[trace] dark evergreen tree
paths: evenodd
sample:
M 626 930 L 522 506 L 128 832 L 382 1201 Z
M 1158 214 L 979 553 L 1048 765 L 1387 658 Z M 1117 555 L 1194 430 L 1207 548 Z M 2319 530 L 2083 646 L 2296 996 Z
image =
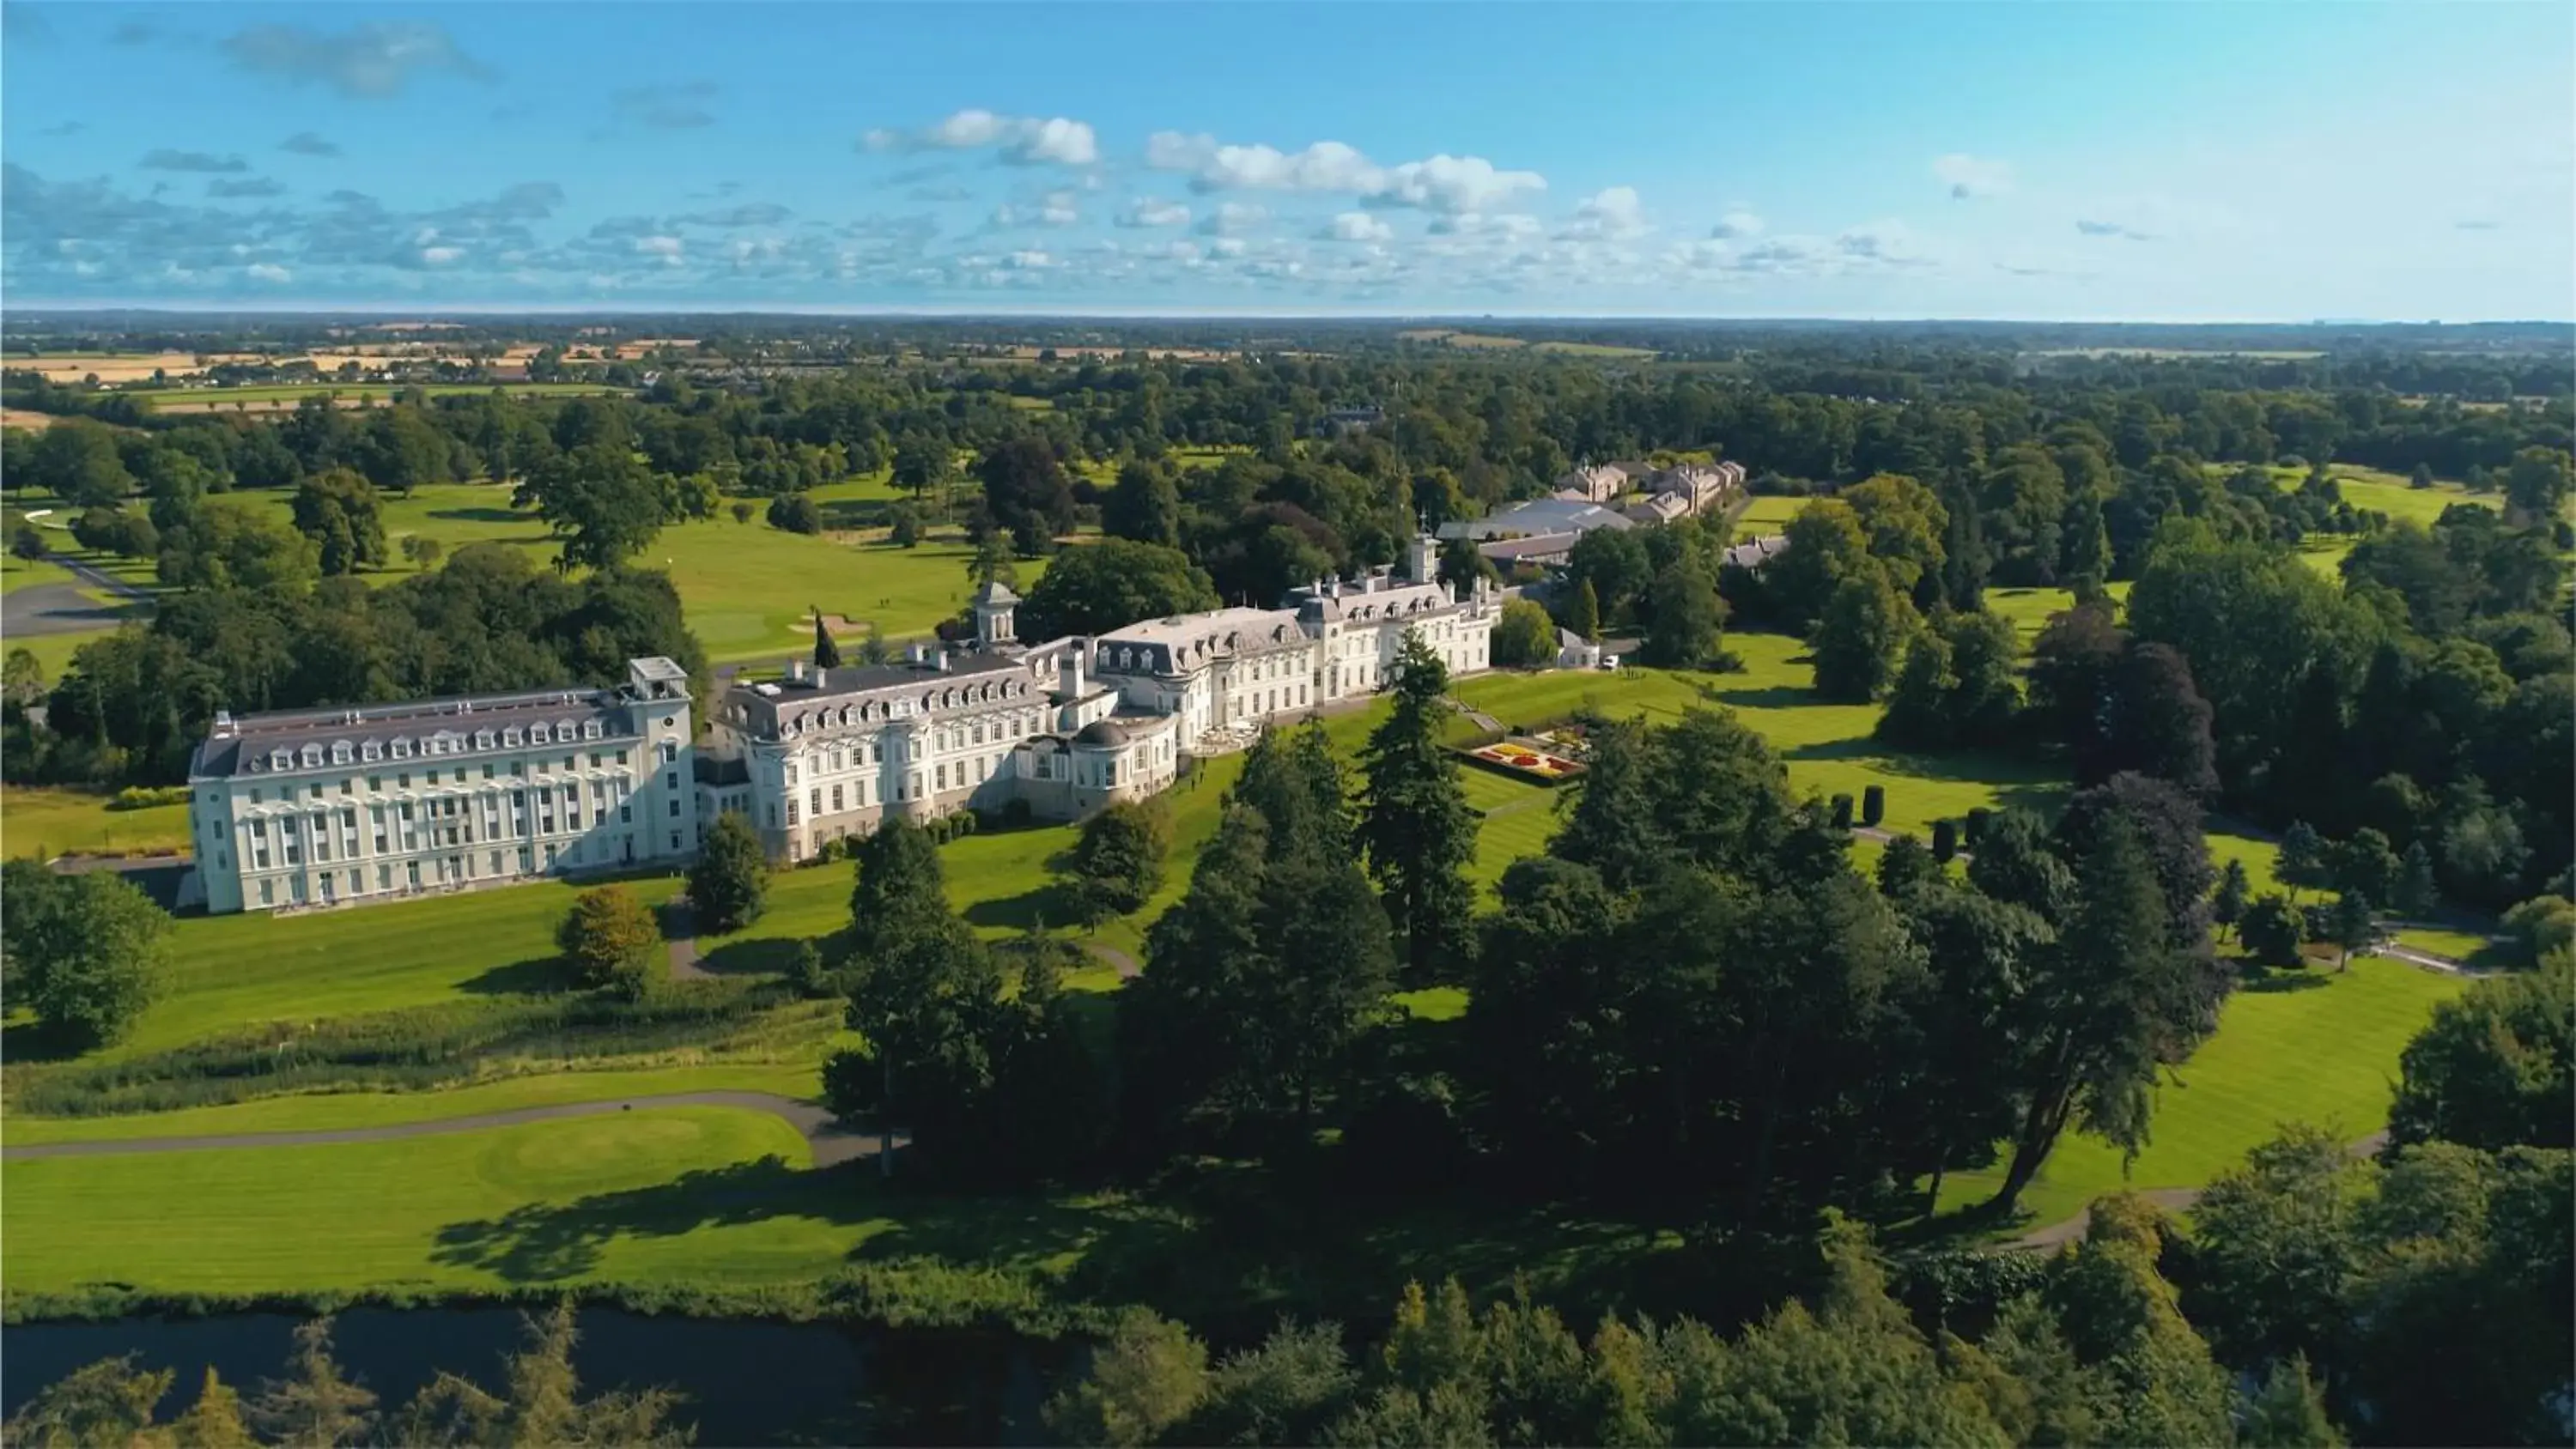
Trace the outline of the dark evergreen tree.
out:
M 1360 844 L 1396 932 L 1409 979 L 1419 984 L 1453 974 L 1468 947 L 1476 897 L 1464 871 L 1474 858 L 1479 818 L 1465 798 L 1456 758 L 1439 743 L 1439 731 L 1447 716 L 1447 673 L 1439 656 L 1416 631 L 1408 631 L 1393 666 L 1393 710 L 1371 735 L 1360 756 L 1363 782 L 1358 830 Z

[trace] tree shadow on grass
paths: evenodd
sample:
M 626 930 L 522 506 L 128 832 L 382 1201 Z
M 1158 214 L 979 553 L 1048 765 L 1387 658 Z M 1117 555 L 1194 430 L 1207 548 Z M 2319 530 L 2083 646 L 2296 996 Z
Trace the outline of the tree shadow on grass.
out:
M 2332 968 L 2287 968 L 2264 970 L 2258 973 L 2249 973 L 2241 979 L 2238 990 L 2259 994 L 2289 994 L 2324 988 L 2332 984 Z
M 1718 704 L 1741 709 L 1786 709 L 1829 704 L 1811 689 L 1784 685 L 1737 688 L 1718 687 L 1701 689 L 1703 696 Z
M 962 1265 L 1028 1268 L 1085 1252 L 1109 1238 L 1151 1231 L 1170 1250 L 1164 1215 L 1109 1200 L 1063 1200 L 1034 1195 L 948 1195 L 902 1181 L 881 1182 L 874 1163 L 863 1160 L 824 1170 L 798 1169 L 775 1157 L 689 1172 L 668 1183 L 593 1195 L 565 1204 L 527 1204 L 496 1218 L 450 1224 L 438 1231 L 431 1257 L 442 1265 L 489 1272 L 512 1283 L 544 1283 L 576 1278 L 596 1270 L 609 1244 L 627 1238 L 675 1238 L 694 1232 L 784 1217 L 806 1217 L 839 1227 L 877 1226 L 848 1255 L 855 1262 L 931 1257 Z
M 0 1058 L 14 1064 L 71 1060 L 82 1053 L 84 1046 L 32 1019 L 23 1019 L 0 1026 Z
M 542 522 L 534 514 L 501 507 L 476 506 L 430 510 L 428 516 L 434 519 L 468 522 L 503 523 L 524 523 L 531 524 Z
M 1073 923 L 1077 916 L 1074 904 L 1057 884 L 1051 883 L 1012 896 L 979 900 L 968 905 L 961 914 L 969 924 L 981 928 L 1002 928 L 1025 930 L 1042 923 L 1052 927 L 1060 927 Z
M 622 1237 L 675 1237 L 701 1229 L 826 1208 L 830 1203 L 809 1181 L 841 1175 L 796 1170 L 773 1155 L 755 1162 L 689 1172 L 669 1183 L 590 1196 L 565 1204 L 528 1204 L 495 1219 L 450 1224 L 439 1231 L 431 1256 L 443 1265 L 488 1271 L 514 1283 L 546 1282 L 581 1276 L 595 1269 L 607 1243 Z
M 458 984 L 461 991 L 478 995 L 531 995 L 559 993 L 575 989 L 576 983 L 562 960 L 554 956 L 524 960 L 491 968 Z
M 719 975 L 777 974 L 790 971 L 806 938 L 790 937 L 771 937 L 751 939 L 700 938 L 701 953 L 696 962 L 700 969 Z

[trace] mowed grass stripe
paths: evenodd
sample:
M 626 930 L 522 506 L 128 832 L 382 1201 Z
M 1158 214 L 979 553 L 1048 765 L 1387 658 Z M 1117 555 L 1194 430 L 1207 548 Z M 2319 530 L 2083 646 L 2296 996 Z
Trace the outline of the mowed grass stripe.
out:
M 2023 1200 L 2035 1225 L 2061 1221 L 2081 1211 L 2092 1198 L 2125 1187 L 2200 1187 L 2292 1121 L 2328 1127 L 2349 1142 L 2385 1128 L 2399 1053 L 2438 1004 L 2465 989 L 2463 980 L 2387 960 L 2361 957 L 2344 973 L 2315 969 L 2277 974 L 2270 983 L 2236 992 L 2224 1008 L 2219 1031 L 2158 1091 L 2150 1142 L 2124 1176 L 2120 1152 L 2095 1138 L 2069 1132 Z M 1943 1186 L 1944 1211 L 1984 1201 L 2000 1183 L 2003 1164 L 1990 1170 L 1952 1175 Z
M 802 1060 L 747 1064 L 727 1063 L 637 1070 L 552 1072 L 436 1091 L 320 1093 L 153 1113 L 83 1118 L 11 1117 L 5 1137 L 10 1146 L 187 1136 L 330 1130 L 397 1125 L 555 1105 L 714 1090 L 761 1091 L 803 1100 L 815 1098 L 820 1088 L 815 1057 Z
M 799 1211 L 795 1195 L 776 1191 L 810 1163 L 810 1148 L 788 1124 L 764 1113 L 718 1108 L 672 1108 L 381 1143 L 18 1161 L 0 1164 L 10 1210 L 4 1270 L 18 1292 L 64 1291 L 86 1282 L 112 1281 L 171 1291 L 303 1291 L 401 1283 L 474 1288 L 578 1277 L 671 1281 L 770 1281 L 810 1277 L 839 1260 L 860 1234 Z M 546 1232 L 523 1232 L 503 1221 L 511 1212 L 550 1218 Z

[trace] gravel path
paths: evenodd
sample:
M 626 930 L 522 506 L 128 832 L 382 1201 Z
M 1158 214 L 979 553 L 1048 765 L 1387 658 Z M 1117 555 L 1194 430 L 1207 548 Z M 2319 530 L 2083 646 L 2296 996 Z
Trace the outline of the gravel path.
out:
M 841 1128 L 822 1106 L 770 1093 L 718 1090 L 555 1105 L 383 1126 L 287 1132 L 221 1134 L 0 1146 L 0 1156 L 10 1160 L 45 1158 L 379 1142 L 667 1107 L 708 1106 L 765 1112 L 786 1122 L 808 1141 L 817 1169 L 877 1154 L 878 1137 Z M 896 1133 L 897 1146 L 905 1145 L 905 1134 Z

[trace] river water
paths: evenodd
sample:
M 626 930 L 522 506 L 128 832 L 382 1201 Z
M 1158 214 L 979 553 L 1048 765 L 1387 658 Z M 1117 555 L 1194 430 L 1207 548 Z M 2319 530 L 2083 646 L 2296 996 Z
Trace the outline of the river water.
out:
M 586 1395 L 613 1388 L 671 1387 L 686 1396 L 677 1418 L 696 1425 L 701 1446 L 829 1444 L 1036 1444 L 1048 1442 L 1038 1411 L 1062 1348 L 1005 1335 L 639 1315 L 612 1308 L 582 1309 L 574 1361 Z M 265 1313 L 190 1318 L 34 1323 L 0 1328 L 0 1413 L 13 1413 L 42 1387 L 97 1359 L 134 1351 L 146 1367 L 178 1372 L 160 1414 L 173 1417 L 192 1402 L 207 1364 L 248 1397 L 262 1378 L 279 1374 L 297 1316 Z M 334 1342 L 341 1365 L 379 1395 L 379 1409 L 396 1409 L 443 1368 L 497 1391 L 503 1356 L 521 1344 L 517 1309 L 357 1309 L 337 1316 Z

